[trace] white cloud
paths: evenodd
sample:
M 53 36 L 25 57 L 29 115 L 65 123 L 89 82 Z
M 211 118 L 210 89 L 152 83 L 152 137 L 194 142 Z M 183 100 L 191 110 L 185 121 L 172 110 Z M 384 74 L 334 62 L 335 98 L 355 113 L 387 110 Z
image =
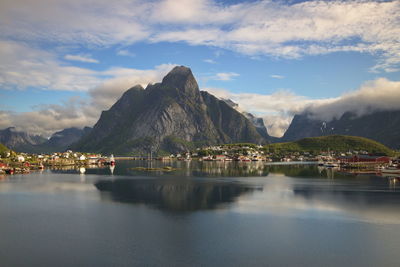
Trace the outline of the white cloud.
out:
M 134 84 L 160 80 L 170 65 L 160 66 L 154 70 L 139 70 L 114 67 L 101 71 L 75 67 L 65 63 L 51 50 L 45 50 L 40 47 L 79 46 L 90 48 L 103 48 L 118 44 L 124 45 L 140 41 L 161 42 L 185 42 L 192 45 L 206 45 L 216 48 L 228 49 L 252 56 L 266 56 L 290 58 L 350 51 L 375 55 L 379 59 L 371 71 L 399 72 L 400 66 L 400 1 L 307 1 L 293 4 L 282 1 L 252 1 L 235 4 L 228 4 L 210 0 L 158 1 L 127 0 L 119 1 L 118 5 L 106 0 L 89 0 L 83 2 L 79 0 L 1 0 L 0 5 L 0 86 L 7 89 L 22 89 L 32 87 L 51 90 L 89 91 L 91 105 L 75 104 L 81 114 L 74 116 L 70 114 L 65 118 L 56 106 L 46 107 L 24 114 L 0 112 L 0 126 L 15 122 L 34 128 L 34 122 L 52 124 L 54 129 L 60 130 L 65 123 L 68 127 L 88 125 L 98 114 L 100 109 L 108 108 L 124 90 Z M 324 118 L 339 116 L 343 110 L 353 109 L 352 102 L 360 106 L 353 111 L 360 114 L 369 110 L 369 106 L 378 109 L 386 107 L 395 108 L 398 102 L 398 82 L 379 79 L 356 91 L 335 99 L 312 100 L 286 91 L 280 91 L 272 95 L 223 93 L 237 102 L 245 109 L 275 119 L 270 129 L 284 129 L 294 112 L 299 112 L 308 107 Z M 240 75 L 232 72 L 216 74 L 213 79 L 227 81 Z M 80 54 L 80 59 L 95 63 L 95 59 Z M 128 50 L 118 50 L 116 54 L 128 56 Z M 51 126 L 43 126 L 46 131 L 52 130 Z M 70 58 L 77 59 L 77 55 L 66 55 Z M 81 103 L 82 99 L 70 101 Z M 61 107 L 71 105 L 64 102 Z M 318 103 L 332 103 L 324 106 Z M 283 118 L 279 123 L 278 118 Z
M 118 56 L 123 56 L 132 57 L 136 57 L 136 54 L 132 52 L 128 51 L 130 50 L 121 49 L 123 50 L 118 50 L 117 53 Z
M 237 73 L 231 72 L 220 72 L 222 73 L 218 73 L 211 77 L 211 79 L 216 80 L 225 81 L 229 81 L 233 80 L 234 76 L 235 77 L 241 76 Z
M 315 100 L 302 96 L 297 95 L 287 90 L 281 90 L 269 95 L 250 93 L 233 93 L 227 90 L 218 88 L 205 88 L 203 89 L 220 98 L 230 99 L 239 104 L 240 110 L 248 111 L 255 115 L 263 118 L 268 131 L 272 136 L 282 136 L 284 132 L 288 127 L 294 115 L 294 114 L 302 112 L 305 108 L 313 103 L 320 102 L 329 102 L 333 99 L 323 99 Z
M 141 0 L 119 1 L 117 5 L 107 0 L 89 0 L 84 2 L 77 0 L 39 0 L 35 1 L 25 0 L 2 0 L 0 6 L 0 38 L 31 42 L 49 42 L 55 44 L 83 45 L 89 47 L 108 47 L 115 44 L 129 44 L 140 41 L 163 42 L 161 41 L 176 42 L 182 41 L 192 45 L 204 45 L 233 50 L 247 55 L 298 58 L 308 55 L 317 55 L 343 51 L 352 51 L 377 55 L 378 61 L 371 71 L 399 71 L 400 59 L 400 1 L 357 0 L 347 1 L 305 1 L 297 3 L 281 1 L 244 1 L 240 3 L 223 3 L 211 0 L 184 0 L 180 1 L 168 0 L 163 1 L 159 0 L 147 1 Z
M 142 19 L 150 5 L 142 1 L 119 1 L 118 6 L 109 1 L 101 0 L 88 0 L 84 2 L 77 0 L 39 0 L 35 1 L 25 0 L 1 0 L 0 17 L 0 36 L 4 38 L 11 38 L 19 40 L 32 41 L 43 41 L 54 43 L 74 44 L 92 46 L 106 46 L 118 43 L 125 42 L 130 43 L 147 38 L 149 35 L 146 24 L 141 22 Z
M 69 54 L 64 56 L 64 59 L 72 61 L 76 61 L 88 63 L 99 63 L 99 61 L 90 57 L 89 55 L 71 55 Z
M 102 79 L 97 72 L 89 69 L 76 67 L 64 64 L 58 60 L 56 55 L 50 52 L 32 47 L 19 42 L 5 41 L 0 41 L 0 56 L 1 60 L 0 69 L 0 85 L 5 89 L 22 89 L 34 87 L 46 90 L 84 91 L 101 83 Z
M 122 68 L 112 68 L 102 73 L 112 76 L 113 78 L 107 80 L 100 85 L 89 90 L 89 94 L 91 99 L 87 109 L 88 113 L 99 114 L 99 111 L 108 109 L 125 91 L 135 85 L 139 84 L 144 87 L 151 83 L 159 82 L 176 64 L 161 64 L 150 70 L 145 70 Z M 88 112 L 93 108 L 94 106 L 94 112 Z
M 306 55 L 316 55 L 342 51 L 351 51 L 374 54 L 379 56 L 379 62 L 371 70 L 397 71 L 400 61 L 400 47 L 399 43 L 400 29 L 400 1 L 310 1 L 286 5 L 284 1 L 277 2 L 269 1 L 247 2 L 239 4 L 222 6 L 210 1 L 192 1 L 198 3 L 190 7 L 188 12 L 202 16 L 202 22 L 198 21 L 197 15 L 185 20 L 193 26 L 174 27 L 170 30 L 157 32 L 151 36 L 153 41 L 167 41 L 171 42 L 184 41 L 193 45 L 207 45 L 229 49 L 250 55 L 264 55 L 289 58 L 299 58 Z M 174 10 L 170 10 L 170 17 L 174 16 Z M 208 12 L 203 12 L 206 7 Z M 197 2 L 203 2 L 202 6 Z M 218 20 L 214 18 L 223 18 Z
M 202 61 L 210 64 L 216 64 L 217 62 L 215 60 L 211 59 L 205 59 Z
M 311 113 L 311 117 L 322 120 L 329 121 L 335 118 L 339 118 L 346 112 L 351 112 L 358 116 L 364 115 L 379 110 L 400 110 L 400 81 L 391 81 L 385 78 L 380 78 L 375 80 L 366 82 L 359 89 L 345 94 L 327 104 L 314 103 L 306 109 Z
M 215 88 L 203 88 L 220 98 L 230 99 L 239 104 L 240 109 L 253 113 L 258 116 L 263 117 L 266 126 L 270 134 L 274 136 L 282 136 L 289 125 L 294 115 L 305 111 L 309 111 L 311 118 L 322 120 L 329 121 L 335 118 L 339 118 L 346 112 L 351 112 L 358 116 L 370 113 L 379 110 L 400 110 L 400 81 L 391 81 L 384 78 L 380 78 L 362 85 L 357 90 L 347 93 L 335 98 L 313 99 L 307 97 L 296 95 L 289 91 L 281 90 L 269 95 L 249 93 L 233 93 L 227 90 Z
M 67 100 L 60 104 L 46 105 L 37 105 L 33 111 L 17 113 L 17 112 L 0 111 L 0 130 L 7 127 L 14 126 L 23 131 L 48 136 L 57 131 L 71 127 L 76 127 L 93 126 L 98 119 L 102 110 L 106 110 L 110 108 L 126 90 L 133 86 L 138 84 L 145 85 L 159 81 L 176 65 L 170 64 L 157 65 L 154 69 L 144 70 L 121 68 L 113 68 L 99 73 L 106 77 L 113 77 L 105 80 L 88 89 L 89 98 L 74 97 Z
M 277 79 L 283 79 L 286 77 L 282 75 L 273 74 L 269 76 L 272 78 Z

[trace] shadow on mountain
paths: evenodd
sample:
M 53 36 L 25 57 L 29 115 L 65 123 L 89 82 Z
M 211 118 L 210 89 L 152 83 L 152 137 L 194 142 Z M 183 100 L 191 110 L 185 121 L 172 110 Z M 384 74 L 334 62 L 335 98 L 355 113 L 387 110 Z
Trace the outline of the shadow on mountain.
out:
M 242 183 L 232 182 L 215 182 L 185 181 L 151 179 L 151 180 L 118 179 L 110 181 L 100 181 L 95 183 L 96 188 L 103 193 L 109 193 L 109 197 L 114 201 L 127 203 L 144 204 L 163 210 L 175 212 L 188 212 L 200 210 L 205 210 L 223 208 L 224 204 L 234 203 L 238 197 L 244 194 L 249 194 L 255 191 L 261 191 L 264 189 L 260 186 L 248 185 Z

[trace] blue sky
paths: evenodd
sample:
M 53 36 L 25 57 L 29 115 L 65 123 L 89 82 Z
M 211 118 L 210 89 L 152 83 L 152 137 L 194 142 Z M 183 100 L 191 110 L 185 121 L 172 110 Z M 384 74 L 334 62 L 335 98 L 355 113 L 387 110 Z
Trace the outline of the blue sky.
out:
M 238 102 L 241 108 L 263 117 L 271 134 L 281 136 L 294 114 L 312 106 L 324 106 L 334 102 L 347 103 L 348 96 L 369 92 L 381 92 L 379 96 L 371 94 L 372 104 L 380 107 L 386 92 L 396 93 L 391 97 L 400 101 L 400 85 L 400 1 L 218 1 L 208 0 L 154 1 L 128 0 L 115 3 L 103 0 L 53 0 L 5 0 L 0 3 L 0 57 L 2 61 L 0 68 L 0 128 L 15 126 L 28 131 L 47 135 L 67 127 L 93 126 L 102 110 L 108 109 L 125 90 L 138 83 L 158 82 L 175 65 L 188 65 L 195 75 L 201 89 Z M 346 104 L 346 109 L 354 108 Z M 344 106 L 335 104 L 338 109 Z

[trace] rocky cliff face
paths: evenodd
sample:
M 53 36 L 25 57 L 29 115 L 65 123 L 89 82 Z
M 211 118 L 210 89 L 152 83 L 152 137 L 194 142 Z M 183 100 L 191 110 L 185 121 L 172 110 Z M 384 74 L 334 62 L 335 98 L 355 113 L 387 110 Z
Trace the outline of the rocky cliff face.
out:
M 174 68 L 160 83 L 149 85 L 145 89 L 140 86 L 133 87 L 124 93 L 122 97 L 107 111 L 103 111 L 99 120 L 90 133 L 73 146 L 74 150 L 123 154 L 147 153 L 151 150 L 157 152 L 175 152 L 193 148 L 200 145 L 237 142 L 246 142 L 261 143 L 266 141 L 257 131 L 253 124 L 244 116 L 225 103 L 206 92 L 200 92 L 196 81 L 190 69 L 182 66 Z
M 296 115 L 293 120 L 290 126 L 284 135 L 281 141 L 292 141 L 307 137 L 323 136 L 336 134 L 343 135 L 359 136 L 369 138 L 382 143 L 389 147 L 396 149 L 400 149 L 400 110 L 396 111 L 379 111 L 363 116 L 357 116 L 349 112 L 343 114 L 341 118 L 330 121 L 324 121 L 313 119 L 307 114 Z

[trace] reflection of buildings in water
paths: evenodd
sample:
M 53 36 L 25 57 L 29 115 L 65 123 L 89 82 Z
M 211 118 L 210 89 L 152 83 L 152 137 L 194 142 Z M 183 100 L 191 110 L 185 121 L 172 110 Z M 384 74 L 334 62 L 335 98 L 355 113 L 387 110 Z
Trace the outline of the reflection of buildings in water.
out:
M 329 179 L 331 179 L 335 178 L 335 171 L 338 169 L 334 168 L 326 168 L 326 172 L 328 180 Z
M 80 167 L 79 170 L 80 176 L 80 180 L 83 184 L 86 180 L 86 176 L 85 175 L 86 169 L 84 167 Z
M 268 175 L 268 169 L 263 162 L 243 162 L 221 161 L 203 161 L 205 162 L 199 162 L 197 168 L 193 168 L 194 174 L 207 175 L 230 176 L 250 176 L 248 175 L 257 176 L 264 176 Z
M 398 186 L 400 179 L 400 177 L 388 177 L 389 184 L 389 188 L 392 190 L 396 190 Z
M 65 166 L 53 166 L 49 167 L 49 169 L 57 171 L 59 170 L 62 171 L 75 170 L 76 168 L 76 166 L 72 165 L 67 165 Z
M 121 179 L 117 179 L 112 181 L 106 180 L 95 183 L 96 188 L 102 192 L 106 192 L 110 194 L 112 200 L 120 202 L 137 203 L 142 203 L 156 207 L 163 210 L 176 211 L 192 211 L 208 209 L 216 209 L 222 204 L 227 204 L 235 201 L 240 195 L 250 193 L 256 190 L 262 190 L 261 186 L 253 186 L 240 183 L 224 182 L 208 182 L 172 180 L 157 179 L 145 180 Z
M 325 169 L 325 167 L 321 166 L 317 166 L 318 172 L 321 176 L 322 173 Z
M 190 160 L 184 160 L 186 161 L 182 161 L 185 163 L 186 173 L 185 172 L 186 176 L 190 176 L 191 174 L 190 168 L 191 162 Z
M 112 176 L 113 175 L 115 167 L 115 165 L 109 165 L 109 169 Z

